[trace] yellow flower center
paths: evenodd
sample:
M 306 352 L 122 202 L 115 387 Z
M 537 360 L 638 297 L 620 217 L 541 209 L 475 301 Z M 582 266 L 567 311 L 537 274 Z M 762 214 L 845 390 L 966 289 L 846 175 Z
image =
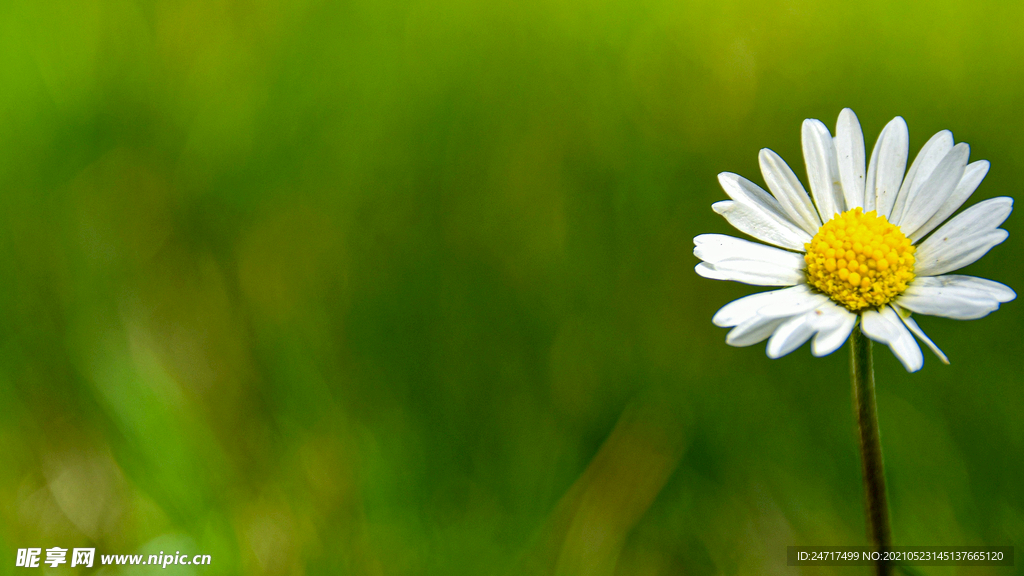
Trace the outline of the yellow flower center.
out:
M 807 283 L 853 312 L 872 307 L 879 307 L 891 301 L 905 290 L 914 277 L 915 248 L 898 227 L 888 222 L 884 216 L 880 217 L 873 211 L 864 214 L 860 207 L 837 215 L 821 227 L 810 243 L 806 243 Z

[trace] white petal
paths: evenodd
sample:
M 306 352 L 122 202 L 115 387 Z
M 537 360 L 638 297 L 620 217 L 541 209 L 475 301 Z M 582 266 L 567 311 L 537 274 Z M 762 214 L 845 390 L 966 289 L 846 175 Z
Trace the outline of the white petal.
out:
M 906 326 L 917 338 L 925 343 L 930 349 L 943 363 L 948 365 L 949 361 L 947 357 L 927 335 L 923 331 L 911 317 L 909 312 L 896 307 L 897 313 Z
M 953 147 L 935 168 L 932 173 L 918 190 L 917 194 L 909 198 L 901 221 L 892 220 L 898 224 L 905 235 L 910 235 L 918 229 L 933 216 L 946 203 L 960 181 L 964 173 L 969 155 L 969 146 L 963 142 Z
M 867 310 L 861 314 L 863 333 L 873 340 L 887 344 L 900 361 L 909 372 L 917 372 L 923 365 L 923 355 L 914 338 L 895 312 L 887 305 L 878 310 Z
M 798 296 L 794 295 L 786 299 L 778 299 L 761 307 L 757 312 L 760 316 L 777 318 L 784 317 L 788 317 L 808 312 L 829 301 L 829 298 L 823 294 L 817 293 L 808 289 L 808 293 Z
M 730 173 L 721 173 L 718 178 L 721 186 L 735 203 L 720 202 L 713 205 L 713 209 L 724 216 L 734 227 L 763 241 L 789 249 L 802 250 L 804 245 L 812 236 L 791 221 L 776 198 L 752 182 L 738 175 Z
M 829 318 L 823 321 L 823 325 L 812 341 L 812 355 L 819 357 L 830 354 L 839 348 L 848 338 L 856 323 L 857 316 L 840 306 L 830 302 L 831 306 L 824 305 L 819 308 L 824 316 Z
M 946 275 L 934 277 L 917 277 L 897 300 L 900 306 L 916 313 L 964 320 L 980 318 L 999 308 L 1000 303 L 1012 301 L 1016 296 L 1013 290 L 1002 284 L 990 280 L 968 276 L 956 275 Z
M 951 195 L 935 214 L 923 225 L 908 237 L 915 243 L 937 227 L 958 209 L 970 197 L 987 174 L 990 166 L 988 161 L 982 160 L 969 164 L 966 168 L 962 177 Z
M 939 163 L 953 147 L 954 142 L 952 133 L 946 129 L 934 135 L 922 148 L 911 165 L 908 171 L 897 197 L 890 220 L 890 221 L 898 225 L 904 215 L 904 209 L 910 198 L 916 196 L 926 181 Z
M 846 108 L 840 113 L 836 128 L 835 146 L 840 177 L 847 210 L 857 207 L 863 207 L 864 199 L 865 171 L 865 146 L 862 130 L 857 117 L 851 109 Z
M 1001 283 L 987 279 L 963 275 L 941 275 L 943 276 L 919 277 L 913 280 L 904 294 L 918 295 L 940 291 L 949 294 L 959 294 L 964 297 L 992 299 L 998 303 L 1005 303 L 1014 300 L 1017 294 L 1009 287 Z
M 714 265 L 703 263 L 696 265 L 695 270 L 700 276 L 710 279 L 731 281 L 760 286 L 791 286 L 800 282 L 803 278 L 802 273 L 780 270 L 768 264 L 758 262 L 742 268 L 728 265 Z
M 1005 240 L 1008 235 L 1006 231 L 997 228 L 1008 216 L 1012 210 L 1012 198 L 1001 197 L 980 202 L 958 215 L 932 234 L 918 247 L 916 254 L 915 273 L 920 276 L 935 276 L 967 266 L 983 256 L 989 249 Z
M 764 308 L 770 308 L 779 304 L 787 304 L 792 301 L 805 299 L 813 293 L 806 284 L 800 284 L 788 288 L 753 294 L 739 299 L 725 305 L 714 316 L 711 322 L 720 327 L 730 327 L 739 325 L 758 315 L 758 311 Z
M 902 117 L 896 117 L 886 125 L 879 137 L 871 157 L 867 175 L 865 190 L 865 211 L 877 210 L 878 215 L 889 217 L 904 176 L 908 154 L 909 138 L 907 126 Z
M 796 176 L 785 161 L 774 152 L 767 148 L 761 150 L 759 154 L 759 162 L 763 177 L 767 185 L 791 220 L 813 236 L 821 226 L 821 221 L 807 193 Z
M 975 262 L 984 256 L 992 248 L 1006 240 L 1009 233 L 1001 228 L 988 233 L 964 239 L 960 245 L 952 246 L 944 253 L 931 255 L 934 256 L 923 263 L 920 269 L 920 274 L 939 275 L 963 268 Z
M 867 213 L 875 210 L 876 199 L 877 161 L 876 159 L 880 156 L 880 151 L 883 140 L 883 136 L 885 136 L 884 128 L 873 148 L 870 158 L 865 180 L 865 190 L 863 206 L 863 211 Z
M 801 255 L 756 243 L 724 235 L 706 234 L 694 238 L 695 247 L 694 254 L 705 262 L 696 266 L 696 272 L 703 277 L 722 280 L 730 280 L 749 284 L 771 286 L 789 286 L 802 283 L 804 279 L 803 267 L 805 263 Z
M 818 120 L 809 119 L 804 121 L 802 128 L 802 145 L 808 178 L 814 200 L 823 223 L 831 220 L 835 214 L 845 211 L 845 205 L 833 140 L 826 126 Z
M 923 291 L 915 295 L 903 295 L 899 300 L 900 305 L 916 313 L 964 320 L 981 318 L 998 309 L 998 304 L 995 300 L 965 298 L 960 295 L 942 292 L 934 289 L 929 291 Z
M 730 200 L 717 202 L 712 205 L 713 210 L 724 217 L 736 229 L 764 242 L 792 250 L 803 250 L 805 244 L 811 240 L 811 235 L 775 214 L 761 208 Z
M 788 319 L 777 328 L 769 340 L 766 351 L 769 358 L 776 359 L 786 355 L 803 345 L 815 332 L 814 318 L 810 318 L 808 314 L 804 313 Z
M 1016 298 L 1016 292 L 1009 287 L 999 282 L 986 279 L 961 275 L 942 275 L 944 276 L 917 278 L 910 286 L 938 286 L 955 287 L 959 289 L 969 289 L 976 293 L 993 299 L 1000 303 L 1010 302 Z
M 738 347 L 749 346 L 762 341 L 770 336 L 778 326 L 786 320 L 785 318 L 767 318 L 756 316 L 732 329 L 727 335 L 726 340 L 727 344 Z
M 841 331 L 848 322 L 851 330 L 856 317 L 827 299 L 817 306 L 801 314 L 792 316 L 777 328 L 769 341 L 766 352 L 770 358 L 778 358 L 788 354 L 799 347 L 814 335 L 823 332 L 834 340 L 838 336 L 834 332 Z M 815 355 L 822 355 L 835 351 L 849 333 L 849 328 L 838 344 L 828 343 L 831 348 L 823 352 L 821 344 L 814 344 L 812 350 L 818 350 Z
M 774 197 L 751 181 L 737 174 L 726 172 L 718 174 L 720 184 L 729 197 L 736 201 L 753 206 L 758 206 L 766 210 L 774 211 L 779 216 L 785 218 L 780 205 Z
M 726 235 L 716 234 L 701 234 L 694 238 L 694 254 L 702 260 L 710 264 L 718 264 L 733 261 L 743 261 L 754 260 L 799 270 L 804 267 L 803 255 L 792 252 L 741 239 Z

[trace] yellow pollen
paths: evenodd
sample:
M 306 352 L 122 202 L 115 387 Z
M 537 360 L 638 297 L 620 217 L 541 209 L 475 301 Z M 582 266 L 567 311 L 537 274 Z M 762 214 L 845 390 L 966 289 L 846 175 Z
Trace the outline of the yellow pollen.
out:
M 808 284 L 853 312 L 884 305 L 906 290 L 914 276 L 915 248 L 897 226 L 893 225 L 873 211 L 864 214 L 860 207 L 836 216 L 822 226 L 812 240 L 805 245 Z

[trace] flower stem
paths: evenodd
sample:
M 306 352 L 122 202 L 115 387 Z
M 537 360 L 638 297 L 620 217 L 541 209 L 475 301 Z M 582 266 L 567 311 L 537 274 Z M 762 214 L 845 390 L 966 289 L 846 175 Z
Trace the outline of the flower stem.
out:
M 863 478 L 865 493 L 866 526 L 871 545 L 881 552 L 891 547 L 891 532 L 885 482 L 884 466 L 880 442 L 876 405 L 871 342 L 857 325 L 851 336 L 851 375 L 854 413 L 858 426 Z M 876 575 L 887 576 L 891 573 L 889 564 L 879 561 L 876 565 Z

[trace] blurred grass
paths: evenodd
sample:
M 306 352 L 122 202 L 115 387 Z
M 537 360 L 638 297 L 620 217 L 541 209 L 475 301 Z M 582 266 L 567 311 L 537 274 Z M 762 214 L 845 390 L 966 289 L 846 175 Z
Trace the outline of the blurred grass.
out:
M 181 574 L 780 574 L 787 544 L 860 544 L 864 537 L 845 349 L 820 361 L 803 349 L 771 362 L 760 347 L 733 350 L 709 320 L 716 308 L 754 289 L 699 279 L 693 272 L 692 236 L 730 230 L 709 208 L 722 197 L 714 175 L 729 170 L 758 180 L 756 150 L 771 146 L 802 174 L 798 123 L 813 116 L 832 126 L 842 106 L 857 110 L 870 146 L 886 121 L 900 113 L 910 124 L 912 155 L 933 132 L 947 128 L 994 166 L 972 201 L 1021 190 L 1024 8 L 1015 3 L 639 2 L 429 2 L 14 0 L 0 4 L 0 449 L 0 573 L 11 573 L 17 547 L 96 546 L 99 553 L 178 551 L 213 555 L 211 567 L 172 567 Z M 877 354 L 880 415 L 897 544 L 1015 544 L 1024 537 L 1022 313 L 1017 302 L 972 323 L 926 318 L 920 323 L 953 360 L 949 368 L 929 357 L 922 373 L 908 376 L 886 350 Z M 1009 240 L 966 271 L 1021 289 L 1021 235 L 1012 216 Z M 970 573 L 968 569 L 932 568 L 930 574 Z

